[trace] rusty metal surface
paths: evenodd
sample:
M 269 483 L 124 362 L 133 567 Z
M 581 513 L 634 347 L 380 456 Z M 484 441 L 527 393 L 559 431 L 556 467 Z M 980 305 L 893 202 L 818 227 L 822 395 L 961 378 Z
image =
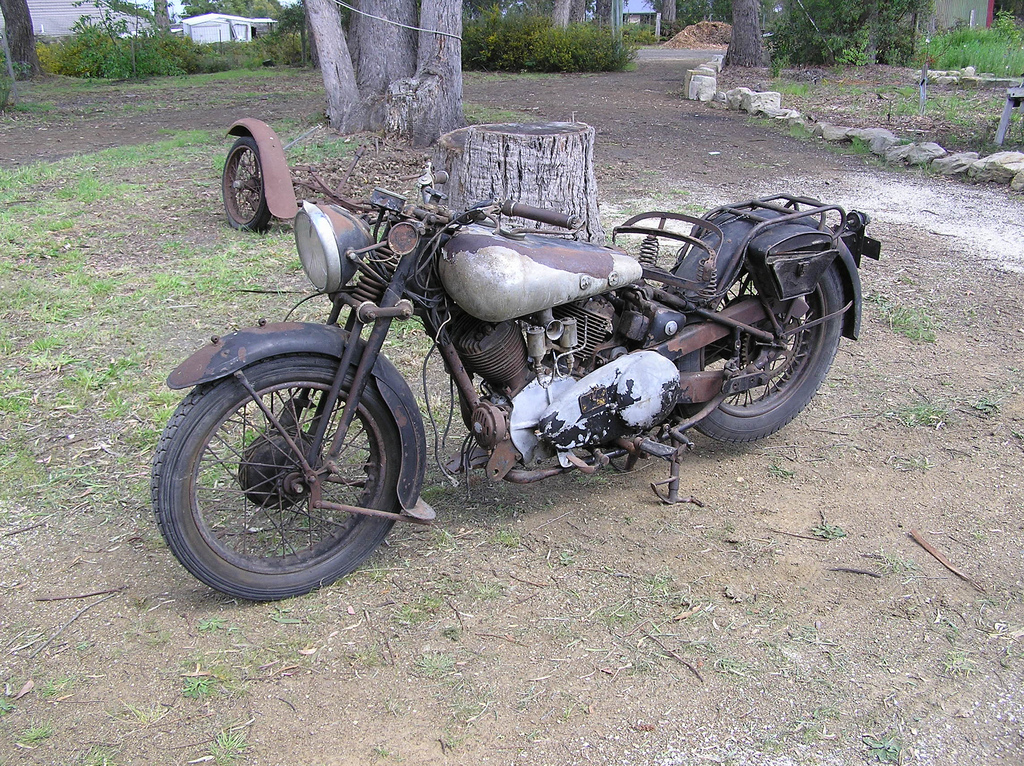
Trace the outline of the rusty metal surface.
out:
M 282 143 L 272 128 L 262 121 L 252 118 L 245 118 L 235 122 L 227 131 L 228 135 L 242 136 L 249 135 L 255 140 L 259 151 L 267 203 L 270 211 L 276 217 L 282 219 L 292 219 L 299 210 L 292 185 L 291 173 L 286 162 Z
M 498 239 L 492 232 L 472 231 L 458 233 L 445 248 L 450 252 L 462 251 L 475 252 L 498 244 L 524 256 L 533 262 L 553 269 L 588 275 L 603 280 L 615 266 L 614 255 L 625 256 L 624 250 L 600 246 L 589 243 L 530 234 L 524 235 L 521 239 L 508 237 Z
M 710 320 L 708 322 L 687 326 L 674 337 L 653 349 L 672 358 L 693 352 L 715 341 L 727 336 L 732 330 L 729 326 Z M 752 325 L 766 318 L 766 314 L 759 300 L 750 298 L 738 302 L 720 312 L 722 318 L 747 325 Z
M 679 403 L 684 404 L 701 403 L 709 401 L 721 392 L 725 374 L 719 370 L 705 371 L 680 373 L 680 386 Z
M 637 260 L 618 250 L 541 235 L 525 235 L 519 238 L 497 236 L 482 227 L 475 226 L 455 236 L 445 246 L 445 251 L 437 264 L 441 280 L 450 295 L 466 313 L 484 321 L 500 322 L 607 292 L 638 281 L 642 275 L 642 268 Z

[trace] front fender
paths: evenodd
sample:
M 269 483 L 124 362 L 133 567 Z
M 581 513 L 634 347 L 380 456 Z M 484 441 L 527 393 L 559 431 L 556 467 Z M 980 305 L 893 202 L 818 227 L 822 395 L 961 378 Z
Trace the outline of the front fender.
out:
M 263 182 L 268 208 L 275 217 L 286 220 L 294 218 L 298 210 L 290 173 L 281 142 L 273 129 L 262 121 L 251 118 L 245 118 L 235 122 L 228 130 L 228 135 L 241 136 L 249 136 L 256 142 L 263 174 Z
M 269 357 L 293 354 L 326 356 L 340 360 L 350 337 L 341 327 L 312 323 L 279 322 L 240 330 L 212 341 L 180 364 L 168 377 L 167 384 L 171 389 L 182 389 L 221 379 Z M 398 484 L 398 494 L 402 507 L 407 510 L 414 507 L 421 491 L 426 464 L 425 429 L 415 397 L 401 374 L 385 356 L 379 354 L 372 370 L 373 379 L 390 410 L 400 433 L 402 460 Z

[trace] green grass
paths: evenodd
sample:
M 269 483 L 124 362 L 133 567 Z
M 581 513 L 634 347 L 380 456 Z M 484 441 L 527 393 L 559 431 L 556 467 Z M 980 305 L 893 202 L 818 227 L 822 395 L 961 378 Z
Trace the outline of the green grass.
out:
M 938 428 L 945 424 L 948 417 L 948 410 L 944 407 L 928 402 L 907 406 L 893 413 L 895 419 L 908 428 L 919 426 L 934 428 Z
M 1020 77 L 1024 71 L 1024 30 L 1013 19 L 1009 13 L 1000 12 L 992 27 L 958 28 L 935 36 L 924 44 L 923 53 L 933 61 L 932 68 L 943 70 L 960 69 L 973 65 L 978 72 L 987 72 L 1003 77 Z

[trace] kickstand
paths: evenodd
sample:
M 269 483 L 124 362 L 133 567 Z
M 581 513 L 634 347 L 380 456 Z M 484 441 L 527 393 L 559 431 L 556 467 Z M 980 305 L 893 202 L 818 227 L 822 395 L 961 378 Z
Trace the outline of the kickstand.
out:
M 691 503 L 703 508 L 703 503 L 693 497 L 679 498 L 679 470 L 680 460 L 684 452 L 692 450 L 694 445 L 689 439 L 681 435 L 672 434 L 673 442 L 676 446 L 671 458 L 670 478 L 657 482 L 652 482 L 651 488 L 664 504 Z M 667 493 L 663 493 L 660 488 L 667 486 Z

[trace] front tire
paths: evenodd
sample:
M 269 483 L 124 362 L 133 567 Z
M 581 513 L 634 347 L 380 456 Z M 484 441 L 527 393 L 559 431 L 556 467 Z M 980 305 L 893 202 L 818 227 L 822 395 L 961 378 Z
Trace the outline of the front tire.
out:
M 840 311 L 844 293 L 838 269 L 833 265 L 822 276 L 812 293 L 804 297 L 810 307 L 804 316 L 791 320 L 785 329 L 791 331 L 784 350 L 768 367 L 771 377 L 767 384 L 729 397 L 715 410 L 695 426 L 702 433 L 717 440 L 734 443 L 755 441 L 774 433 L 790 422 L 805 408 L 816 393 L 832 364 L 840 341 L 843 315 L 837 314 L 819 324 L 801 330 L 802 326 Z M 684 363 L 684 369 L 695 370 L 722 368 L 725 360 L 734 355 L 733 338 L 729 337 L 689 356 Z M 757 295 L 758 291 L 748 272 L 743 271 L 726 302 Z M 763 345 L 748 336 L 741 340 L 740 368 L 765 351 Z M 760 326 L 770 332 L 772 324 L 766 319 Z M 780 312 L 777 320 L 784 321 L 786 313 Z
M 302 490 L 302 470 L 288 443 L 238 381 L 231 377 L 197 387 L 185 398 L 164 431 L 153 465 L 152 490 L 157 523 L 170 549 L 188 571 L 205 584 L 229 595 L 252 600 L 274 600 L 300 595 L 351 572 L 380 546 L 394 522 L 390 519 L 314 508 L 307 490 Z M 372 381 L 365 389 L 333 471 L 320 470 L 323 501 L 400 513 L 396 490 L 401 458 L 399 429 Z M 329 423 L 323 447 L 310 463 L 314 470 L 320 469 L 345 404 L 339 401 L 332 413 L 318 414 L 318 407 L 333 383 L 337 360 L 313 356 L 281 356 L 262 361 L 243 371 L 253 388 L 289 434 L 291 441 L 308 451 L 314 418 L 326 416 Z

